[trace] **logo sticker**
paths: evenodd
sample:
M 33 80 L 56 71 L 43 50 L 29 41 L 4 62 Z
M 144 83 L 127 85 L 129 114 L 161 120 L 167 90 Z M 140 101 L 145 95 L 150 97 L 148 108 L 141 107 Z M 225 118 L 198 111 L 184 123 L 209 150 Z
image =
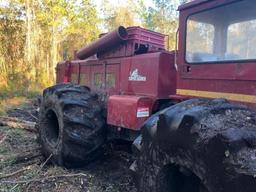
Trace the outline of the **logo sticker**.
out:
M 142 107 L 140 108 L 138 108 L 137 111 L 137 116 L 138 118 L 143 117 L 149 117 L 149 108 L 143 107 L 145 108 Z
M 130 71 L 129 81 L 146 81 L 146 77 L 139 74 L 138 69 L 133 70 L 131 73 Z

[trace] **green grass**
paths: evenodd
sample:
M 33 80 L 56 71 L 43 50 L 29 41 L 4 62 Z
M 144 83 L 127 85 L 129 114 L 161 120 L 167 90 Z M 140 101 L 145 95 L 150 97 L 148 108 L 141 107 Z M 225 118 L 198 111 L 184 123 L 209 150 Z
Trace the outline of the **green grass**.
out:
M 42 90 L 40 88 L 31 90 L 26 90 L 26 88 L 22 88 L 23 87 L 19 88 L 0 88 L 0 100 L 7 99 L 7 98 L 24 97 L 29 98 L 33 98 L 39 95 L 40 95 Z
M 35 138 L 30 138 L 30 135 L 25 131 L 21 129 L 14 129 L 7 127 L 0 127 L 0 134 L 5 135 L 6 138 L 5 139 L 0 145 L 0 154 L 2 158 L 0 161 L 0 170 L 4 168 L 4 167 L 11 166 L 16 160 L 16 153 L 19 152 L 20 148 L 24 148 L 24 146 L 18 146 L 21 144 L 30 140 L 34 142 Z
M 22 86 L 18 88 L 13 86 L 8 86 L 10 87 L 0 87 L 0 115 L 4 115 L 7 110 L 11 108 L 24 107 L 27 103 L 24 101 L 27 99 L 31 99 L 36 97 L 40 95 L 42 91 L 42 90 L 40 87 L 32 86 L 30 88 L 26 88 L 22 87 Z
M 8 192 L 6 191 L 11 192 L 23 192 L 24 191 L 21 186 L 22 185 L 16 185 L 18 186 L 13 185 L 15 186 L 5 186 L 1 187 L 0 192 Z
M 25 104 L 24 103 L 26 100 L 26 98 L 21 96 L 20 97 L 4 98 L 0 99 L 0 115 L 5 115 L 7 110 L 13 108 L 20 107 Z
M 8 150 L 5 146 L 1 146 L 0 149 L 0 154 L 3 155 L 7 153 L 8 151 Z

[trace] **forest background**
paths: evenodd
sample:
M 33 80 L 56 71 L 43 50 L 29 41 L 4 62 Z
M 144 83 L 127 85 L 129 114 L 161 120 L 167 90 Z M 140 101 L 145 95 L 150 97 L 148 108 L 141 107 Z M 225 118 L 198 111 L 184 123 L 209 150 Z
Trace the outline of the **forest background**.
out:
M 175 34 L 177 29 L 178 17 L 177 7 L 186 1 L 182 0 L 128 0 L 124 1 L 118 0 L 0 0 L 0 98 L 23 96 L 28 97 L 38 93 L 44 88 L 55 83 L 55 69 L 57 62 L 64 60 L 71 59 L 74 51 L 98 38 L 99 34 L 105 32 L 109 31 L 120 25 L 127 26 L 140 26 L 169 35 L 169 48 L 173 49 L 175 45 Z

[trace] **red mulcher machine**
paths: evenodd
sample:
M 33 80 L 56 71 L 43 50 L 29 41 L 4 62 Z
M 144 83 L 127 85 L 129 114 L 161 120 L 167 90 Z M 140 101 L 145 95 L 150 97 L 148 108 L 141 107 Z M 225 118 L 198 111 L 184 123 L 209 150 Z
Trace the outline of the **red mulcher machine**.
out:
M 76 52 L 74 60 L 57 63 L 57 84 L 44 90 L 38 123 L 39 132 L 44 155 L 51 158 L 52 163 L 68 167 L 81 166 L 99 157 L 102 153 L 102 146 L 109 140 L 118 139 L 133 141 L 133 148 L 137 158 L 130 168 L 133 173 L 139 191 L 172 192 L 256 192 L 256 114 L 255 110 L 256 102 L 256 52 L 254 46 L 256 42 L 256 3 L 251 0 L 196 0 L 179 7 L 180 15 L 178 36 L 178 50 L 170 52 L 165 49 L 165 35 L 138 27 L 119 27 L 114 31 L 101 35 L 99 39 Z

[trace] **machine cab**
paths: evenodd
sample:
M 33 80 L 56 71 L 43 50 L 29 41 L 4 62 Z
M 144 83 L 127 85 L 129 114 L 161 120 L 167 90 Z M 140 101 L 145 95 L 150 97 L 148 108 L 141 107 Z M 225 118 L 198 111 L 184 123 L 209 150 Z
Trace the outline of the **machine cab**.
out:
M 255 88 L 256 75 L 256 51 L 255 47 L 256 39 L 256 5 L 255 1 L 249 0 L 213 0 L 209 1 L 199 0 L 180 6 L 179 54 L 178 56 L 179 72 L 177 94 L 201 97 L 213 97 L 211 98 L 222 97 L 234 101 L 246 103 L 255 103 L 256 87 Z

